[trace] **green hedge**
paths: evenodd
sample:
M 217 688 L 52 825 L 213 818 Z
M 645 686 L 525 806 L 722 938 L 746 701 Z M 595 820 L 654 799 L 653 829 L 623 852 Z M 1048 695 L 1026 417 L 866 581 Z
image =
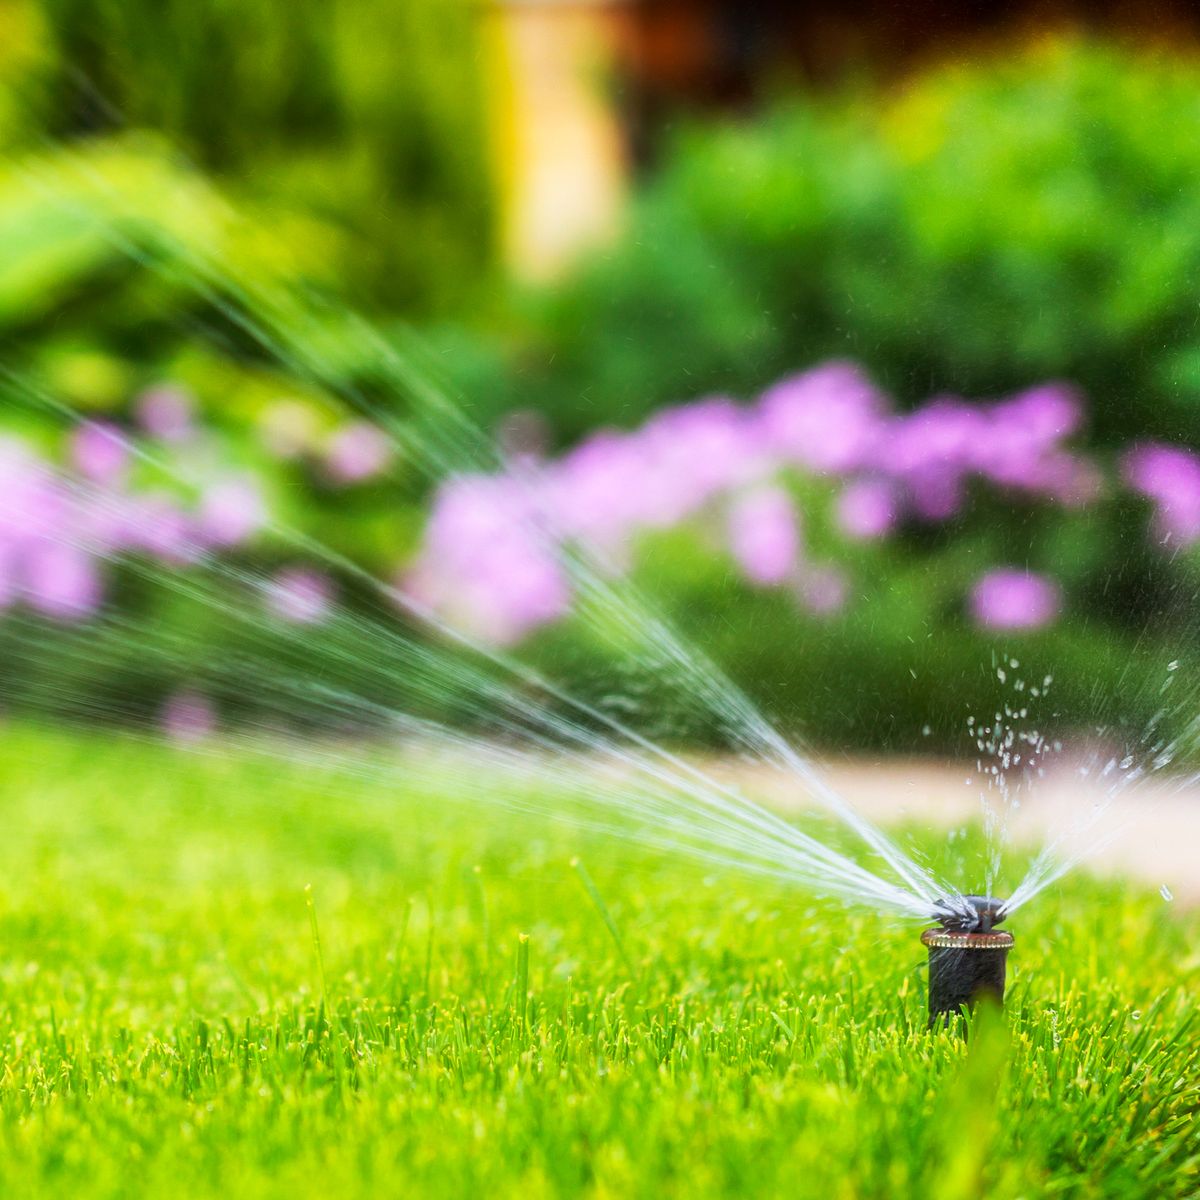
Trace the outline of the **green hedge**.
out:
M 319 218 L 341 235 L 326 249 L 339 280 L 359 305 L 425 314 L 453 310 L 476 298 L 495 261 L 494 197 L 486 127 L 487 62 L 478 11 L 462 0 L 22 0 L 4 11 L 12 45 L 0 53 L 0 143 L 29 149 L 46 137 L 60 141 L 131 131 L 152 131 L 219 180 L 237 198 L 286 214 Z
M 564 441 L 604 422 L 632 424 L 659 405 L 721 389 L 745 396 L 785 373 L 830 357 L 853 357 L 902 401 L 915 402 L 944 389 L 976 397 L 999 394 L 1051 377 L 1080 383 L 1092 403 L 1095 440 L 1112 446 L 1144 434 L 1200 438 L 1200 141 L 1186 133 L 1200 123 L 1200 65 L 1090 42 L 1054 41 L 965 66 L 939 68 L 882 97 L 790 99 L 755 119 L 688 127 L 671 145 L 662 168 L 641 190 L 620 243 L 593 257 L 553 294 L 527 298 L 517 349 L 506 351 L 508 388 L 500 404 L 534 405 L 547 413 Z M 476 387 L 493 390 L 482 370 Z

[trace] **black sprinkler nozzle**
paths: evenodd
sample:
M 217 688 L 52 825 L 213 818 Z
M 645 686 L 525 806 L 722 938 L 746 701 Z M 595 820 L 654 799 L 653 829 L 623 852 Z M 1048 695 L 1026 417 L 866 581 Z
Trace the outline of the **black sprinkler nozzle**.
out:
M 937 901 L 931 915 L 946 930 L 987 933 L 1005 920 L 1005 901 L 990 897 L 975 895 L 960 896 L 954 901 Z
M 1004 901 L 982 896 L 964 896 L 953 902 L 939 902 L 931 915 L 940 923 L 938 927 L 925 930 L 920 938 L 928 951 L 929 975 L 929 1027 L 948 1025 L 964 1008 L 971 1009 L 981 996 L 989 996 L 1002 1005 L 1005 987 L 1007 954 L 1014 944 L 1012 934 L 994 929 L 1004 918 Z

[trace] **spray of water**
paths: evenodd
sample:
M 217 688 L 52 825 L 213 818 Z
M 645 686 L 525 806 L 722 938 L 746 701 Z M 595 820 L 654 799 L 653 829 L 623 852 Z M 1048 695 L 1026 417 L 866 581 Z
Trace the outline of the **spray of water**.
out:
M 420 761 L 445 778 L 455 763 L 453 796 L 544 811 L 572 801 L 576 823 L 705 860 L 779 876 L 843 899 L 916 916 L 928 914 L 935 884 L 920 893 L 880 877 L 705 774 L 692 763 L 572 698 L 527 670 L 515 671 L 505 657 L 454 638 L 448 644 L 412 637 L 392 623 L 339 608 L 322 625 L 325 658 L 343 669 L 316 679 L 304 666 L 304 640 L 298 638 L 292 655 L 267 657 L 252 650 L 258 640 L 280 637 L 260 600 L 268 580 L 248 569 L 211 557 L 202 571 L 174 572 L 141 560 L 132 565 L 147 581 L 211 608 L 244 636 L 238 644 L 251 648 L 203 663 L 203 687 L 219 694 L 253 678 L 257 708 L 278 714 L 281 724 L 302 718 L 326 728 L 380 728 L 421 748 L 422 754 L 405 756 L 406 775 Z M 194 670 L 175 634 L 145 627 L 114 614 L 101 618 L 74 644 L 79 670 L 104 670 L 106 653 L 124 654 L 133 639 L 141 657 L 173 671 Z M 404 680 L 409 697 L 435 705 L 449 693 L 467 701 L 464 731 L 370 698 L 397 677 Z M 353 774 L 379 776 L 381 767 L 357 765 L 346 751 L 330 747 L 323 755 L 349 762 Z M 38 654 L 38 622 L 26 621 L 25 656 Z M 105 498 L 83 484 L 74 485 L 93 507 Z M 60 711 L 73 712 L 69 694 L 51 698 Z M 378 651 L 369 661 L 360 654 L 365 634 Z M 538 782 L 518 793 L 497 780 Z
M 579 821 L 703 858 L 779 875 L 846 900 L 905 914 L 927 916 L 938 901 L 962 907 L 962 898 L 856 812 L 706 655 L 686 643 L 584 544 L 559 550 L 577 597 L 577 617 L 623 661 L 628 675 L 650 676 L 714 720 L 730 748 L 782 772 L 862 843 L 878 875 L 785 822 L 604 708 L 583 701 L 521 660 L 452 627 L 412 596 L 368 575 L 352 562 L 293 528 L 275 523 L 270 533 L 281 542 L 358 580 L 380 601 L 381 617 L 364 630 L 365 616 L 340 608 L 322 632 L 343 668 L 334 680 L 306 677 L 302 651 L 282 662 L 245 652 L 203 666 L 209 685 L 250 677 L 284 718 L 300 711 L 348 726 L 382 728 L 419 740 L 442 771 L 456 761 L 458 794 L 495 801 L 495 790 L 481 782 L 501 772 L 510 780 L 526 779 L 533 769 L 586 810 Z M 371 393 L 343 376 L 327 310 L 313 295 L 275 278 L 244 279 L 221 257 L 220 248 L 157 224 L 148 230 L 134 198 L 120 193 L 85 152 L 56 149 L 54 157 L 25 168 L 25 181 L 51 204 L 69 205 L 76 219 L 91 221 L 115 249 L 195 293 L 243 336 L 337 410 L 349 409 L 381 426 L 394 441 L 403 459 L 434 481 L 503 465 L 496 447 L 435 384 L 415 342 L 401 350 L 352 313 L 338 313 L 336 341 L 352 338 L 371 358 L 377 385 Z M 984 817 L 990 851 L 985 872 L 989 890 L 999 874 L 1008 813 L 1017 802 L 1010 780 L 1011 767 L 1034 764 L 1048 751 L 1041 733 L 1011 727 L 1026 712 L 1010 708 L 976 729 L 986 790 Z M 183 591 L 245 632 L 244 647 L 272 633 L 256 598 L 269 582 L 252 570 L 212 558 L 195 548 L 205 572 L 170 572 L 139 564 L 159 586 Z M 448 694 L 459 698 L 471 719 L 459 729 L 376 700 L 393 672 L 433 706 Z M 167 663 L 184 655 L 165 638 L 110 617 L 78 649 L 98 669 L 106 645 L 134 638 Z M 1026 903 L 1094 847 L 1075 853 L 1055 841 L 1039 856 L 1009 902 L 1009 912 Z M 5 369 L 9 397 L 82 419 L 36 382 Z M 367 662 L 358 650 L 364 631 L 377 641 L 381 655 Z M 385 615 L 397 609 L 426 634 L 417 637 Z M 531 805 L 538 788 L 502 789 Z M 241 215 L 225 207 L 221 219 L 236 225 Z M 59 184 L 65 172 L 73 181 L 68 200 Z M 69 694 L 52 699 L 69 710 Z M 546 542 L 563 545 L 549 527 Z
M 1070 760 L 1062 742 L 1044 732 L 1053 717 L 1053 674 L 1024 675 L 1020 659 L 1006 656 L 995 661 L 993 670 L 1004 695 L 995 712 L 968 718 L 967 725 L 978 754 L 974 784 L 978 792 L 985 834 L 983 872 L 989 892 L 1002 873 L 1004 852 L 1012 845 L 1012 824 L 1025 802 L 1045 803 L 1048 778 L 1061 810 L 1047 837 L 1009 895 L 1004 908 L 1005 915 L 1017 911 L 1070 872 L 1116 842 L 1135 821 L 1153 820 L 1163 802 L 1192 788 L 1200 779 L 1194 772 L 1168 773 L 1174 762 L 1192 757 L 1200 734 L 1195 698 L 1184 689 L 1175 690 L 1180 661 L 1166 663 L 1158 693 L 1159 706 L 1142 728 L 1124 729 L 1117 713 L 1095 725 L 1092 745 Z
M 388 401 L 382 404 L 339 375 L 326 320 L 319 320 L 315 297 L 264 276 L 249 284 L 222 260 L 215 245 L 201 249 L 196 238 L 155 227 L 152 235 L 159 251 L 148 264 L 194 290 L 290 373 L 309 382 L 335 405 L 347 406 L 382 426 L 399 445 L 404 458 L 436 479 L 464 470 L 493 470 L 499 461 L 494 444 L 413 363 L 415 350 L 406 359 L 367 323 L 348 311 L 340 313 L 339 338 L 351 333 L 370 353 Z M 711 661 L 693 646 L 688 646 L 625 585 L 620 585 L 586 546 L 574 545 L 563 556 L 573 581 L 579 617 L 626 658 L 628 675 L 653 676 L 660 687 L 667 681 L 692 704 L 715 717 L 731 745 L 793 775 L 808 794 L 845 823 L 904 884 L 922 894 L 947 892 L 832 790 L 807 758 L 799 754 Z M 55 177 L 47 180 L 30 170 L 26 176 L 50 204 L 64 202 L 54 180 L 64 170 L 86 188 L 91 203 L 75 217 L 100 221 L 100 231 L 121 251 L 146 263 L 144 249 L 126 230 L 138 228 L 138 212 L 82 154 L 58 149 L 53 158 Z M 384 591 L 391 602 L 469 651 L 486 654 L 526 684 L 549 693 L 564 706 L 628 739 L 632 732 L 617 720 L 577 701 L 509 656 L 499 656 L 449 628 L 414 599 L 374 580 L 364 580 Z M 276 530 L 310 553 L 347 571 L 356 572 L 354 565 L 291 530 Z M 238 211 L 223 205 L 222 218 L 232 225 L 242 221 Z M 404 402 L 405 420 L 396 418 L 397 397 Z

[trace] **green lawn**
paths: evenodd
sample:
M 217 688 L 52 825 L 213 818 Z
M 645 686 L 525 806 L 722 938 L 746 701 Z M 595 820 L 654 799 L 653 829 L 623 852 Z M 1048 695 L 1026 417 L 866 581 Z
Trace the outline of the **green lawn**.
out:
M 1007 1019 L 978 1028 L 970 1041 L 924 1030 L 924 977 L 917 928 L 846 912 L 797 892 L 575 835 L 551 824 L 499 819 L 432 794 L 239 753 L 189 754 L 110 737 L 51 734 L 5 727 L 0 743 L 0 1195 L 127 1196 L 680 1196 L 899 1197 L 1194 1196 L 1200 1188 L 1199 918 L 1156 895 L 1076 876 L 1018 915 Z M 618 933 L 619 946 L 570 859 L 579 853 Z M 963 846 L 928 839 L 947 870 Z

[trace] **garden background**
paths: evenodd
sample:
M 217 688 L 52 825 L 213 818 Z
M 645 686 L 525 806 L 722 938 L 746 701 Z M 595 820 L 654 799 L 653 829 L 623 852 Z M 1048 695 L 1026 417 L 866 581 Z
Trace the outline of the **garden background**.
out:
M 252 653 L 331 672 L 346 658 L 346 633 L 323 634 L 330 608 L 367 606 L 355 569 L 394 580 L 456 623 L 567 678 L 586 698 L 610 695 L 618 667 L 587 625 L 504 473 L 534 473 L 563 543 L 584 542 L 639 587 L 776 717 L 824 746 L 961 751 L 969 715 L 995 705 L 997 655 L 1014 653 L 1054 672 L 1056 719 L 1084 731 L 1103 718 L 1141 729 L 1160 711 L 1163 670 L 1197 655 L 1192 610 L 1200 535 L 1200 139 L 1200 70 L 1185 9 L 1127 29 L 1106 21 L 916 30 L 896 55 L 881 53 L 881 15 L 851 38 L 834 13 L 823 17 L 828 54 L 793 55 L 788 37 L 745 17 L 736 55 L 706 56 L 704 36 L 722 5 L 470 6 L 451 0 L 141 4 L 102 0 L 6 0 L 0 64 L 0 341 L 4 366 L 0 570 L 0 650 L 11 665 L 7 706 L 77 718 L 154 719 L 184 733 L 255 715 L 256 696 L 205 667 L 249 652 L 217 606 L 152 586 L 124 560 L 189 571 L 189 544 L 273 575 L 272 587 L 251 597 L 275 623 Z M 455 405 L 498 439 L 496 470 L 429 482 L 385 432 L 416 420 L 411 397 L 429 378 L 448 398 L 443 435 L 456 446 Z M 318 567 L 270 535 L 276 516 L 344 555 L 345 572 Z M 247 332 L 247 318 L 269 309 L 296 337 L 275 355 Z M 382 705 L 412 707 L 401 677 L 365 684 Z M 161 660 L 119 633 L 124 621 L 171 642 Z M 661 56 L 662 29 L 692 33 L 683 61 Z M 32 393 L 95 417 L 82 432 Z M 88 484 L 68 496 L 44 468 L 50 461 Z M 373 421 L 328 403 L 330 393 L 358 397 Z M 447 694 L 434 716 L 465 719 Z M 39 655 L 21 659 L 36 625 Z

